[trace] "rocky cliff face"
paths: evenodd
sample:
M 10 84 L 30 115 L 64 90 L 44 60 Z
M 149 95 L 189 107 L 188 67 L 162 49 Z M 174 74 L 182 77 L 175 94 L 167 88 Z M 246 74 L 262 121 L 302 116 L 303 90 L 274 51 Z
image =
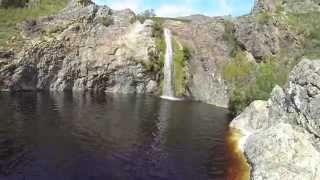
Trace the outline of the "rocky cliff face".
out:
M 134 13 L 130 10 L 114 11 L 107 7 L 99 6 L 89 2 L 79 6 L 75 0 L 71 0 L 68 6 L 58 15 L 37 20 L 31 20 L 20 25 L 25 43 L 22 50 L 4 51 L 0 50 L 0 89 L 13 91 L 30 90 L 47 90 L 60 91 L 69 90 L 118 92 L 123 93 L 161 93 L 160 85 L 161 75 L 161 69 L 150 68 L 150 64 L 160 64 L 159 51 L 156 46 L 156 40 L 153 36 L 152 27 L 154 22 L 147 20 L 143 25 L 137 21 Z M 193 99 L 223 107 L 227 107 L 234 85 L 225 81 L 223 73 L 225 65 L 233 61 L 235 50 L 245 53 L 249 61 L 258 63 L 269 57 L 277 56 L 279 54 L 295 57 L 301 53 L 303 41 L 301 34 L 291 30 L 285 16 L 286 12 L 296 12 L 298 9 L 308 11 L 319 8 L 316 0 L 308 0 L 305 4 L 298 1 L 292 1 L 259 0 L 250 15 L 235 18 L 229 17 L 209 17 L 198 15 L 176 19 L 163 19 L 163 26 L 171 29 L 177 42 L 191 48 L 192 56 L 188 63 L 188 83 L 186 83 L 187 95 Z
M 235 18 L 229 17 L 208 17 L 200 15 L 185 17 L 180 21 L 170 19 L 165 21 L 164 26 L 173 30 L 176 37 L 180 42 L 190 47 L 193 51 L 193 55 L 189 63 L 190 69 L 190 79 L 187 88 L 191 97 L 197 100 L 224 107 L 228 107 L 229 99 L 232 93 L 234 84 L 227 82 L 224 77 L 224 66 L 235 59 L 235 53 L 239 52 L 245 54 L 248 61 L 260 63 L 266 59 L 281 56 L 284 60 L 283 56 L 291 60 L 301 55 L 304 37 L 289 27 L 288 18 L 285 14 L 292 11 L 292 6 L 297 6 L 298 2 L 294 2 L 267 0 L 258 0 L 251 14 Z M 311 1 L 308 6 L 313 7 L 319 7 L 315 2 Z
M 304 59 L 295 67 L 290 76 L 289 81 L 284 88 L 275 87 L 268 102 L 260 101 L 253 102 L 244 112 L 234 119 L 230 126 L 240 130 L 245 136 L 245 140 L 242 147 L 251 167 L 251 179 L 297 179 L 315 180 L 320 177 L 320 113 L 320 61 L 316 60 L 312 61 Z
M 86 6 L 77 6 L 75 2 L 71 2 L 68 7 L 56 16 L 25 22 L 22 26 L 24 38 L 27 40 L 23 50 L 15 56 L 14 61 L 3 60 L 0 64 L 1 85 L 3 90 L 17 91 L 28 90 L 44 90 L 63 91 L 67 90 L 80 91 L 100 91 L 126 93 L 159 93 L 159 72 L 155 72 L 147 68 L 145 64 L 157 60 L 158 53 L 155 44 L 155 40 L 152 36 L 152 21 L 146 21 L 143 25 L 135 20 L 135 14 L 129 10 L 117 11 L 113 11 L 107 7 L 90 4 Z
M 229 57 L 229 53 L 227 41 L 223 38 L 224 30 L 224 20 L 221 18 L 211 18 L 203 16 L 192 16 L 183 21 L 167 20 L 164 25 L 169 28 L 172 29 L 178 41 L 186 45 L 193 51 L 191 60 L 189 61 L 190 73 L 191 77 L 187 87 L 189 94 L 193 99 L 212 104 L 223 107 L 227 107 L 228 105 L 229 93 L 228 88 L 223 79 L 222 74 L 223 65 L 228 62 Z
M 253 12 L 254 14 L 264 12 L 264 11 L 273 12 L 273 13 L 279 11 L 281 7 L 282 8 L 286 11 L 288 12 L 301 13 L 316 11 L 319 11 L 320 9 L 320 5 L 318 0 L 257 0 L 256 3 L 255 7 Z

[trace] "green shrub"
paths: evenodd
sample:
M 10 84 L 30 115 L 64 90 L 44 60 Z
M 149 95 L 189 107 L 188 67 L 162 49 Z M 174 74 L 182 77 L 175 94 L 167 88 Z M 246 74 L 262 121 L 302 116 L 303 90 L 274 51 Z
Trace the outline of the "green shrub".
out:
M 254 63 L 248 61 L 248 60 L 244 52 L 238 51 L 235 56 L 231 62 L 225 65 L 223 73 L 224 79 L 231 83 L 246 82 L 250 80 L 251 79 L 255 69 L 254 64 Z
M 104 16 L 106 17 L 101 17 L 98 19 L 99 23 L 105 26 L 106 27 L 108 27 L 114 23 L 114 22 L 113 18 L 109 16 Z
M 235 89 L 233 91 L 230 98 L 229 104 L 229 108 L 230 112 L 234 115 L 237 115 L 245 109 L 255 98 L 254 99 L 254 94 L 256 94 L 254 91 L 254 87 L 248 86 L 247 87 L 243 87 Z
M 163 36 L 163 32 L 164 34 L 163 30 L 163 26 L 161 21 L 155 20 L 154 19 L 154 23 L 152 27 L 152 36 L 156 38 L 162 38 Z
M 224 23 L 224 28 L 225 28 L 223 36 L 224 40 L 226 40 L 228 42 L 229 48 L 229 54 L 231 57 L 235 57 L 237 52 L 241 50 L 241 49 L 235 36 L 235 29 L 234 25 L 231 21 L 227 20 L 225 20 Z
M 259 64 L 252 63 L 247 60 L 244 52 L 237 52 L 236 56 L 229 64 L 225 65 L 223 74 L 225 79 L 228 83 L 232 89 L 231 95 L 230 97 L 229 108 L 232 114 L 236 115 L 243 111 L 249 104 L 255 100 L 267 100 L 270 96 L 271 92 L 276 85 L 282 86 L 287 81 L 289 73 L 293 66 L 292 59 L 288 60 L 290 63 L 284 60 L 282 61 L 277 61 L 278 57 L 265 57 L 263 61 Z

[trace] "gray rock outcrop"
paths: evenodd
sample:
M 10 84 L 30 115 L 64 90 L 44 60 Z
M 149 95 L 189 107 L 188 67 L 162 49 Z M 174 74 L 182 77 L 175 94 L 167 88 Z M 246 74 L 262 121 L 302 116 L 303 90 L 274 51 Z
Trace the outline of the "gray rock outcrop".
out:
M 257 101 L 252 103 L 245 111 L 232 121 L 230 126 L 239 130 L 245 135 L 246 139 L 243 145 L 244 152 L 251 167 L 251 179 L 255 180 L 260 179 L 272 179 L 281 180 L 286 179 L 290 180 L 294 179 L 317 180 L 320 176 L 320 117 L 320 85 L 320 60 L 316 60 L 312 61 L 304 59 L 297 65 L 291 73 L 288 83 L 283 89 L 277 86 L 273 91 L 271 97 L 268 102 Z
M 236 22 L 237 27 L 235 34 L 238 42 L 241 46 L 252 54 L 256 59 L 260 59 L 267 56 L 273 55 L 279 52 L 280 48 L 280 33 L 278 28 L 271 21 L 260 23 L 256 18 L 252 16 L 238 18 Z
M 21 27 L 24 29 L 23 33 L 29 44 L 19 54 L 12 62 L 0 67 L 1 84 L 3 90 L 17 91 L 41 90 L 64 91 L 68 90 L 79 91 L 102 91 L 116 93 L 159 93 L 159 72 L 148 69 L 145 64 L 156 63 L 158 54 L 155 43 L 155 39 L 152 36 L 152 21 L 147 21 L 143 24 L 135 20 L 135 15 L 131 10 L 114 11 L 105 6 L 98 6 L 94 4 L 89 4 L 86 6 L 75 6 L 73 0 L 60 14 L 53 17 L 45 18 L 32 22 L 27 22 Z
M 319 0 L 256 0 L 255 7 L 253 10 L 253 13 L 256 14 L 267 11 L 267 12 L 271 12 L 273 13 L 279 11 L 282 7 L 285 11 L 289 12 L 297 13 L 303 13 L 315 11 L 319 11 L 320 9 L 320 4 Z

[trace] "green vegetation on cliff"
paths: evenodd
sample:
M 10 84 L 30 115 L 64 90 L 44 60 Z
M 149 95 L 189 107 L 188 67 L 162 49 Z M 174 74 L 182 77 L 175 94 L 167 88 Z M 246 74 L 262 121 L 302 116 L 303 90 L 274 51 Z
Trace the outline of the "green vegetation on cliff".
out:
M 227 20 L 225 22 L 224 20 L 224 25 L 225 31 L 223 37 L 228 43 L 229 45 L 229 53 L 231 57 L 235 57 L 237 52 L 241 49 L 240 48 L 239 45 L 235 36 L 235 26 L 231 21 Z
M 174 65 L 175 88 L 175 95 L 177 96 L 181 96 L 185 95 L 186 91 L 186 87 L 188 80 L 188 69 L 187 63 L 188 65 L 188 61 L 191 57 L 191 54 L 190 49 L 182 45 L 180 45 L 176 39 L 173 39 L 173 47 L 174 55 L 173 59 Z M 157 38 L 156 44 L 158 49 L 160 53 L 159 60 L 156 66 L 160 68 L 161 73 L 163 74 L 164 59 L 165 59 L 166 44 L 164 39 L 163 37 L 161 38 Z
M 186 93 L 186 88 L 188 80 L 188 61 L 191 57 L 191 52 L 189 48 L 181 44 L 173 37 L 173 56 L 175 84 L 175 95 L 178 96 L 184 96 Z M 166 48 L 166 44 L 163 33 L 163 19 L 161 18 L 153 18 L 154 23 L 153 28 L 153 35 L 156 39 L 156 46 L 159 52 L 159 58 L 157 61 L 153 61 L 153 63 L 148 65 L 149 69 L 158 70 L 163 74 L 163 69 L 165 57 Z M 161 88 L 163 83 L 164 82 L 161 82 Z
M 247 58 L 245 52 L 238 52 L 236 56 L 224 68 L 224 77 L 227 81 L 233 90 L 230 97 L 229 108 L 231 112 L 235 115 L 239 114 L 246 107 L 255 100 L 267 100 L 270 96 L 270 94 L 275 85 L 284 85 L 288 77 L 289 72 L 287 67 L 292 65 L 284 65 L 278 62 L 275 57 L 270 57 L 265 59 L 259 64 L 251 61 Z
M 231 88 L 231 95 L 229 104 L 231 112 L 235 115 L 239 113 L 253 101 L 256 100 L 267 100 L 269 97 L 271 92 L 275 85 L 283 86 L 288 78 L 288 74 L 297 63 L 304 57 L 315 59 L 320 58 L 320 18 L 320 12 L 316 11 L 296 13 L 298 12 L 286 12 L 282 6 L 279 6 L 275 12 L 260 12 L 254 16 L 254 22 L 261 24 L 259 25 L 268 24 L 279 28 L 279 36 L 284 38 L 280 40 L 280 46 L 279 51 L 272 55 L 264 56 L 256 62 L 246 51 L 245 47 L 239 45 L 235 36 L 235 25 L 230 21 L 226 20 L 224 38 L 228 42 L 229 48 L 230 62 L 225 65 L 223 71 L 224 78 Z M 285 39 L 287 33 L 294 34 L 297 42 L 301 43 L 296 46 L 294 50 L 288 45 L 286 45 Z
M 19 31 L 16 25 L 26 20 L 31 20 L 36 18 L 39 17 L 52 15 L 56 13 L 62 9 L 67 5 L 68 0 L 41 0 L 38 5 L 34 7 L 16 8 L 0 8 L 0 46 L 4 46 L 7 45 L 7 41 L 9 41 L 11 37 L 19 35 Z
M 182 96 L 186 94 L 186 88 L 188 80 L 188 61 L 191 57 L 190 49 L 180 44 L 179 43 L 175 38 L 173 42 L 174 54 L 173 60 L 174 62 L 174 67 L 175 87 L 175 95 L 178 96 Z
M 304 49 L 303 55 L 311 59 L 320 57 L 320 12 L 310 12 L 306 13 L 289 13 L 288 16 L 288 22 L 292 29 L 303 35 L 304 39 Z

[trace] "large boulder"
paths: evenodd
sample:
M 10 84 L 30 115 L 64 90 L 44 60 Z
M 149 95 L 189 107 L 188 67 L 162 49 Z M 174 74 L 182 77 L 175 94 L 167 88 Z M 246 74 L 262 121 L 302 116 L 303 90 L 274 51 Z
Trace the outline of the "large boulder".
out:
M 230 126 L 240 130 L 246 139 L 240 143 L 251 167 L 251 179 L 255 180 L 266 179 L 289 179 L 287 180 L 296 179 L 315 180 L 320 177 L 320 165 L 319 161 L 320 155 L 320 143 L 319 139 L 320 135 L 320 118 L 319 114 L 320 110 L 319 104 L 320 88 L 320 60 L 312 60 L 303 59 L 293 70 L 290 75 L 289 81 L 283 90 L 279 85 L 274 89 L 268 102 L 259 101 L 253 102 L 244 112 L 234 119 Z
M 268 103 L 265 101 L 255 101 L 249 105 L 242 113 L 231 122 L 230 127 L 240 129 L 244 132 L 248 134 L 251 134 L 256 132 L 260 130 L 267 129 L 270 125 L 268 122 Z
M 289 81 L 285 89 L 287 94 L 286 97 L 290 102 L 291 107 L 294 112 L 295 118 L 297 124 L 303 127 L 311 133 L 320 138 L 320 60 L 311 61 L 304 58 L 293 70 L 290 76 Z
M 248 138 L 245 149 L 245 153 L 251 166 L 251 179 L 256 180 L 308 180 L 317 180 L 320 176 L 320 153 L 313 144 L 311 136 L 300 129 L 295 129 L 289 124 L 280 123 L 266 130 L 263 130 Z

